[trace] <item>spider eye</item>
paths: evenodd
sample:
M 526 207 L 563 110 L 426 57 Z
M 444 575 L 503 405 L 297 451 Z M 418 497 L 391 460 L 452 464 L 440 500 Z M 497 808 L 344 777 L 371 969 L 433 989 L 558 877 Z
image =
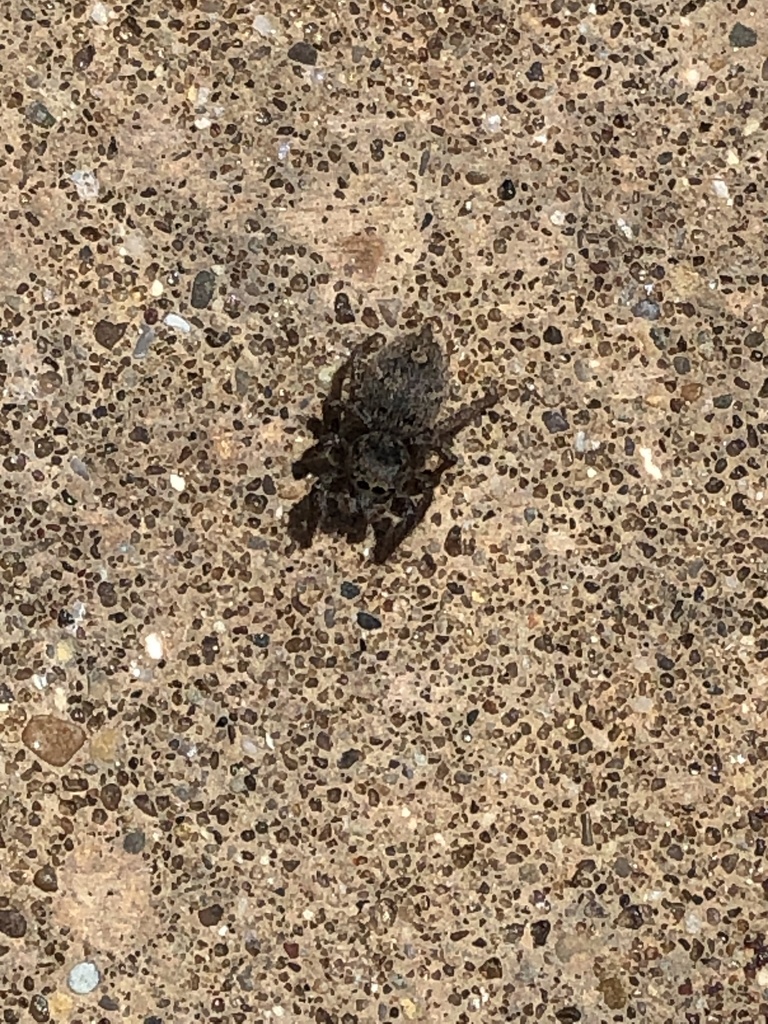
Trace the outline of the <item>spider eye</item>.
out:
M 382 496 L 386 494 L 386 489 L 380 486 L 374 486 L 372 489 L 372 493 L 377 496 Z
M 357 489 L 363 491 L 367 491 L 371 489 L 367 481 L 361 479 L 357 481 L 356 485 Z

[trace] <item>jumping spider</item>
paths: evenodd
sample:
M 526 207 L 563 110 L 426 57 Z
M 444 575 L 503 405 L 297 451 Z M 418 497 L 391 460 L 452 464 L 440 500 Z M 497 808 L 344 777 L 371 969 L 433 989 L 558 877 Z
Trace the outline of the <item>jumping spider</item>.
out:
M 384 563 L 424 517 L 444 472 L 458 461 L 450 448 L 453 438 L 479 414 L 498 401 L 493 391 L 438 423 L 438 417 L 448 384 L 448 360 L 427 324 L 418 335 L 408 335 L 371 353 L 371 342 L 361 344 L 335 374 L 322 408 L 322 418 L 311 417 L 306 425 L 317 441 L 293 465 L 294 478 L 316 477 L 310 492 L 291 509 L 288 519 L 289 534 L 301 547 L 309 547 L 317 530 L 346 537 L 349 543 L 362 542 L 370 525 L 375 536 L 373 562 Z

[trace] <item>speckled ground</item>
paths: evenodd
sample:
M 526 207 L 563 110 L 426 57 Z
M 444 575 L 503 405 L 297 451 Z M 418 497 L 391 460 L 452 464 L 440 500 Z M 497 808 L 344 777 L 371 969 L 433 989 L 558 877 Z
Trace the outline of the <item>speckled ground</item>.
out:
M 762 0 L 555 0 L 267 5 L 231 0 L 157 0 L 104 3 L 2 0 L 0 217 L 0 481 L 2 613 L 0 695 L 0 972 L 3 1022 L 273 1022 L 750 1022 L 768 1019 L 768 758 L 767 285 L 768 16 Z M 491 377 L 506 391 L 502 406 L 460 436 L 459 457 L 423 524 L 383 569 L 365 551 L 323 537 L 302 553 L 286 537 L 285 512 L 306 488 L 290 474 L 335 369 L 364 336 L 412 331 L 427 320 L 453 352 L 454 403 L 470 400 Z M 361 629 L 359 611 L 381 620 L 380 629 Z

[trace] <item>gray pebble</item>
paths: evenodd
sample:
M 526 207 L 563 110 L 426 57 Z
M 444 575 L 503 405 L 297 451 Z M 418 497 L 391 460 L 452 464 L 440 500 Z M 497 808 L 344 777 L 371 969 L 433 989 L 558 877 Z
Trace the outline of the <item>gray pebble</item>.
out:
M 568 421 L 560 411 L 554 410 L 550 410 L 543 413 L 542 418 L 545 425 L 550 433 L 564 432 L 570 429 Z
M 731 30 L 729 37 L 730 44 L 735 48 L 745 48 L 755 46 L 758 39 L 757 32 L 753 29 L 741 23 L 736 23 Z
M 214 295 L 216 277 L 213 272 L 209 270 L 201 270 L 195 277 L 192 287 L 191 296 L 191 304 L 194 309 L 206 309 L 210 304 Z
M 56 119 L 42 102 L 38 101 L 34 101 L 27 109 L 26 114 L 28 120 L 39 127 L 50 128 L 56 123 Z
M 633 315 L 652 321 L 659 319 L 661 312 L 659 304 L 648 299 L 643 299 L 631 308 Z
M 305 42 L 297 42 L 291 46 L 288 52 L 288 57 L 293 61 L 306 65 L 313 66 L 317 64 L 318 53 L 314 46 Z

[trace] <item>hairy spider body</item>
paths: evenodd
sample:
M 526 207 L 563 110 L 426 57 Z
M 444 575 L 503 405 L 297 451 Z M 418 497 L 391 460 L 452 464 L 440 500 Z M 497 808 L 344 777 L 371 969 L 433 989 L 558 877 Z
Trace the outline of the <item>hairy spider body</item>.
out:
M 335 374 L 320 419 L 312 417 L 307 424 L 317 442 L 292 465 L 295 478 L 316 477 L 310 492 L 291 509 L 288 519 L 289 534 L 304 548 L 310 545 L 317 530 L 344 536 L 352 544 L 363 540 L 370 525 L 375 535 L 373 561 L 383 563 L 424 517 L 443 474 L 457 460 L 450 450 L 452 440 L 474 417 L 496 401 L 496 395 L 490 393 L 441 424 L 438 418 L 449 380 L 446 356 L 427 325 L 419 335 L 408 335 L 371 354 L 369 342 L 359 346 Z

